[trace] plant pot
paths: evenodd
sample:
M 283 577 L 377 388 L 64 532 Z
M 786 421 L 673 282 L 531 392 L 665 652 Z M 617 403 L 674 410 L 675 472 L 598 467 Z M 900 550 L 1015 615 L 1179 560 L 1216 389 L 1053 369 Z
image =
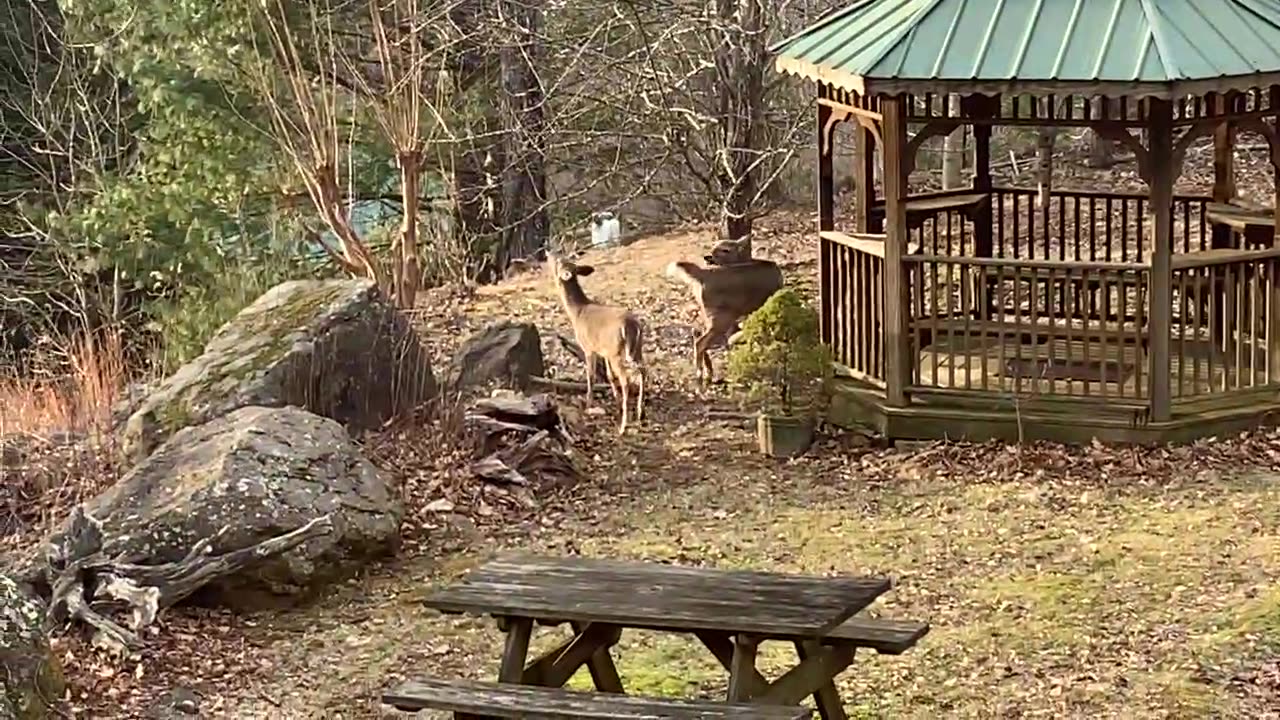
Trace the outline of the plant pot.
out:
M 757 431 L 759 448 L 763 454 L 777 458 L 791 458 L 801 455 L 811 446 L 814 436 L 814 421 L 807 417 L 777 416 L 760 414 L 757 421 Z

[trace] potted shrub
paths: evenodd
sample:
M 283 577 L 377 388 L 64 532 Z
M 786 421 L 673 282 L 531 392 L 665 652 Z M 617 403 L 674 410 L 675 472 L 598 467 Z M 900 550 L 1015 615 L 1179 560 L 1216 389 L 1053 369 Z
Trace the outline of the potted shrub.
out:
M 817 313 L 792 289 L 784 288 L 776 293 L 762 306 L 743 322 L 729 352 L 727 372 L 730 379 L 748 387 L 754 399 L 762 404 L 757 422 L 758 438 L 761 451 L 768 455 L 785 458 L 797 456 L 807 450 L 813 439 L 816 409 L 826 390 L 831 367 L 829 352 L 821 341 Z

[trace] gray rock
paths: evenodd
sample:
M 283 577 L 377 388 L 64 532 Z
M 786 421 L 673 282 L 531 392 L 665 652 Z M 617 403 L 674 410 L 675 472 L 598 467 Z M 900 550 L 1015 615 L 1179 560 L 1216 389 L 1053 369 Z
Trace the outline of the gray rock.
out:
M 489 326 L 473 335 L 463 343 L 450 363 L 445 385 L 453 392 L 492 381 L 508 384 L 517 389 L 527 390 L 531 376 L 546 376 L 545 366 L 538 329 L 534 324 L 503 321 Z
M 336 420 L 355 430 L 377 428 L 389 419 L 435 396 L 436 384 L 427 355 L 406 317 L 384 299 L 372 282 L 360 280 L 290 281 L 271 289 L 220 329 L 199 356 L 162 381 L 133 411 L 121 432 L 121 448 L 130 462 L 138 463 L 173 433 L 185 427 L 199 425 L 245 406 L 279 407 L 294 405 Z
M 44 614 L 43 605 L 10 577 L 0 574 L 0 719 L 37 720 L 54 716 L 53 704 L 62 697 L 65 686 L 59 662 L 52 652 L 43 630 Z
M 211 550 L 214 555 L 245 548 L 294 530 L 320 515 L 332 515 L 333 531 L 233 575 L 212 580 L 201 596 L 224 605 L 258 607 L 313 590 L 322 584 L 354 574 L 369 560 L 395 551 L 403 509 L 383 474 L 363 457 L 340 424 L 295 407 L 268 408 L 253 406 L 238 409 L 206 424 L 181 430 L 129 472 L 113 487 L 84 504 L 87 513 L 102 522 L 106 557 L 127 556 L 140 565 L 180 561 L 198 540 L 215 537 Z M 65 526 L 49 541 L 61 543 L 67 530 Z

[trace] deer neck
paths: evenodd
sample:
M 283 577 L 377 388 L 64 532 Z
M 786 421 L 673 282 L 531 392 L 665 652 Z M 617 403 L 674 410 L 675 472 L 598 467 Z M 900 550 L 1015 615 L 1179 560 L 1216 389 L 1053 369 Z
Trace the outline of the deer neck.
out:
M 573 316 L 578 315 L 585 306 L 592 304 L 581 287 L 576 277 L 569 281 L 559 283 L 561 300 L 563 305 L 568 313 Z

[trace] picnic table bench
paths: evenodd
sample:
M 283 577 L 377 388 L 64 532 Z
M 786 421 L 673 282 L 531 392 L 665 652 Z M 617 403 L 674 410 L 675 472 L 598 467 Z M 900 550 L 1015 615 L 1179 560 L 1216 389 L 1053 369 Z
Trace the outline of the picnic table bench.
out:
M 409 682 L 383 695 L 383 702 L 405 711 L 413 711 L 430 708 L 444 710 L 464 715 L 535 720 L 553 720 L 613 718 L 619 720 L 651 720 L 656 717 L 677 720 L 802 720 L 812 715 L 808 709 L 792 706 L 764 706 L 756 704 L 630 697 L 616 694 L 596 694 L 526 685 L 460 680 L 427 679 Z
M 821 577 L 579 558 L 553 559 L 508 555 L 481 566 L 460 582 L 436 592 L 424 601 L 427 606 L 444 612 L 494 616 L 507 637 L 498 675 L 498 682 L 560 688 L 585 665 L 598 691 L 620 695 L 625 692 L 610 651 L 626 628 L 684 633 L 695 636 L 729 672 L 728 702 L 793 707 L 812 695 L 824 720 L 846 717 L 833 679 L 851 664 L 857 648 L 872 648 L 883 654 L 898 654 L 912 647 L 929 629 L 924 623 L 851 618 L 891 587 L 887 578 Z M 756 648 L 763 641 L 785 641 L 794 644 L 798 659 L 795 665 L 772 682 L 756 669 Z M 533 625 L 559 625 L 568 623 L 575 634 L 540 657 L 527 661 Z M 458 705 L 445 703 L 437 684 L 431 693 L 406 687 L 383 696 L 386 703 L 452 709 Z M 597 695 L 593 701 L 610 702 L 610 697 Z
M 1211 202 L 1205 205 L 1205 215 L 1210 224 L 1225 227 L 1240 234 L 1244 239 L 1246 246 L 1257 247 L 1269 247 L 1273 244 L 1275 232 L 1275 211 L 1271 209 L 1254 209 L 1226 203 Z

